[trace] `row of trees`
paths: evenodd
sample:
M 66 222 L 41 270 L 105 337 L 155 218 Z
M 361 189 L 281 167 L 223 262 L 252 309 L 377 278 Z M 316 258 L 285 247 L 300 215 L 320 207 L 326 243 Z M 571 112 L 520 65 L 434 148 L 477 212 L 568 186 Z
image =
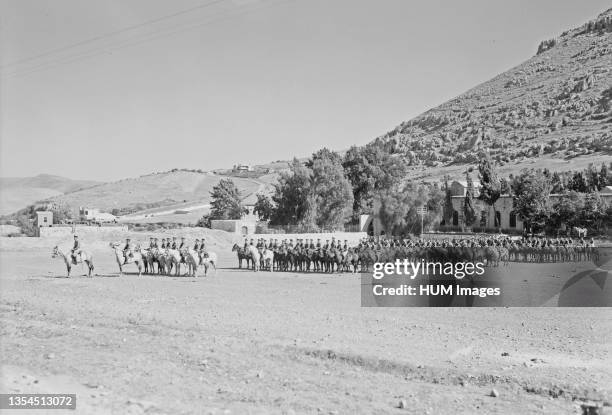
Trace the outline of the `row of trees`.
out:
M 331 230 L 341 229 L 346 222 L 357 223 L 360 215 L 373 213 L 376 205 L 380 221 L 387 233 L 400 234 L 421 232 L 421 224 L 427 228 L 441 222 L 451 223 L 454 211 L 448 177 L 442 184 L 407 182 L 403 179 L 406 173 L 404 165 L 399 159 L 374 146 L 351 147 L 343 156 L 324 148 L 316 152 L 304 164 L 295 158 L 287 171 L 281 173 L 272 195 L 258 194 L 254 210 L 259 217 L 273 225 L 294 225 L 305 231 L 322 229 Z M 571 226 L 595 227 L 605 224 L 607 211 L 597 192 L 612 183 L 611 165 L 602 164 L 599 169 L 592 166 L 580 171 L 553 174 L 547 170 L 524 170 L 520 174 L 503 177 L 498 173 L 495 162 L 484 152 L 480 158 L 477 173 L 480 185 L 477 193 L 470 169 L 466 174 L 467 188 L 463 206 L 463 219 L 468 227 L 475 225 L 480 218 L 475 202 L 478 198 L 487 205 L 490 212 L 503 194 L 513 196 L 514 211 L 527 227 L 539 230 L 559 227 L 561 223 Z M 212 191 L 211 216 L 203 218 L 202 225 L 211 219 L 239 219 L 245 210 L 238 190 L 231 179 L 223 179 Z M 495 223 L 487 223 L 486 227 L 499 227 L 497 216 L 488 214 L 496 219 Z M 427 212 L 422 219 L 417 210 L 427 206 Z M 553 202 L 549 196 L 553 193 L 564 194 Z
M 523 221 L 526 228 L 535 232 L 544 231 L 554 232 L 564 226 L 569 227 L 577 226 L 598 229 L 607 226 L 612 226 L 612 206 L 606 207 L 598 192 L 612 183 L 612 176 L 608 167 L 604 162 L 598 170 L 592 164 L 586 170 L 561 173 L 552 173 L 546 169 L 525 169 L 518 175 L 510 175 L 508 180 L 499 177 L 494 164 L 489 157 L 483 156 L 478 167 L 481 187 L 478 198 L 486 203 L 490 209 L 495 209 L 495 203 L 504 193 L 513 197 L 513 211 Z M 478 219 L 474 206 L 475 193 L 472 179 L 469 170 L 466 174 L 467 189 L 463 205 L 464 222 L 468 227 L 474 225 Z M 444 220 L 449 224 L 452 213 L 451 193 L 446 184 L 446 194 L 444 212 Z M 559 196 L 551 199 L 550 194 L 558 194 Z M 497 221 L 493 226 L 500 227 Z

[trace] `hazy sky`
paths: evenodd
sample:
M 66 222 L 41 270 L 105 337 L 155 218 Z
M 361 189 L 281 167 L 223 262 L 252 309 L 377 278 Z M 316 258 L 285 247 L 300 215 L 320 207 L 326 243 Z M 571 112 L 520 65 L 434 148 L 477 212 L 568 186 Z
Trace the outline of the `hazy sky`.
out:
M 0 176 L 24 176 L 47 173 L 82 179 L 110 180 L 176 168 L 220 169 L 240 162 L 255 164 L 309 154 L 324 146 L 339 150 L 367 142 L 420 113 L 451 98 L 534 55 L 539 42 L 585 22 L 611 6 L 610 1 L 542 0 L 501 1 L 315 0 L 0 0 L 1 83 L 0 88 Z

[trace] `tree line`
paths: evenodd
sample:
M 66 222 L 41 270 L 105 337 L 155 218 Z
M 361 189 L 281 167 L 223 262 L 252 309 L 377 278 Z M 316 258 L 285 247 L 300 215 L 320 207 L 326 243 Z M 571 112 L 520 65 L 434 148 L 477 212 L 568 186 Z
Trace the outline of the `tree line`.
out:
M 258 194 L 254 209 L 259 218 L 274 226 L 290 225 L 305 232 L 321 230 L 340 230 L 348 223 L 358 223 L 360 215 L 376 213 L 386 234 L 419 233 L 424 229 L 443 223 L 451 223 L 454 211 L 448 176 L 441 182 L 418 182 L 405 180 L 406 168 L 400 159 L 375 146 L 351 147 L 343 156 L 326 148 L 316 151 L 305 163 L 294 158 L 287 171 L 281 172 L 272 194 Z M 512 196 L 515 213 L 528 229 L 537 231 L 558 229 L 562 225 L 595 228 L 607 227 L 612 215 L 611 207 L 606 207 L 598 193 L 606 186 L 612 185 L 612 164 L 603 164 L 598 168 L 592 165 L 583 170 L 564 172 L 551 172 L 547 169 L 527 169 L 505 178 L 498 173 L 495 161 L 487 153 L 482 153 L 477 168 L 477 176 L 480 186 L 476 192 L 471 168 L 465 172 L 467 186 L 462 206 L 464 223 L 468 228 L 480 224 L 480 212 L 476 211 L 476 198 L 485 203 L 489 209 L 495 211 L 497 202 L 502 195 Z M 211 213 L 202 220 L 200 225 L 208 226 L 211 219 L 239 219 L 245 211 L 239 191 L 230 179 L 222 179 L 211 193 Z M 500 228 L 497 221 L 484 224 L 489 228 Z M 426 207 L 426 213 L 421 217 L 419 210 Z M 553 200 L 551 194 L 561 194 Z

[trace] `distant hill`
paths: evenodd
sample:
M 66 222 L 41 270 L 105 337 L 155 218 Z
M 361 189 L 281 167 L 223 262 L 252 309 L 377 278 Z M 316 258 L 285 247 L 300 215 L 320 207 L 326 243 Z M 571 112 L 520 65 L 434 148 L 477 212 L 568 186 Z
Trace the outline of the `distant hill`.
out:
M 53 196 L 48 200 L 76 209 L 80 206 L 95 208 L 110 212 L 114 209 L 120 210 L 122 214 L 140 212 L 151 214 L 158 210 L 163 211 L 165 206 L 173 210 L 178 210 L 194 205 L 207 205 L 210 201 L 210 190 L 222 179 L 226 177 L 207 172 L 201 172 L 179 169 L 168 172 L 149 174 L 134 178 L 129 178 L 114 182 L 105 183 L 79 191 Z M 243 197 L 247 197 L 266 188 L 266 182 L 257 179 L 232 177 L 232 179 L 242 193 Z
M 538 167 L 550 167 L 556 170 L 581 167 L 591 162 L 610 161 L 612 154 L 612 8 L 603 13 L 594 20 L 574 29 L 566 31 L 557 38 L 542 42 L 534 57 L 449 101 L 399 125 L 389 132 L 379 137 L 369 145 L 379 146 L 403 159 L 412 169 L 411 176 L 422 178 L 463 171 L 465 165 L 476 164 L 480 150 L 488 150 L 505 171 L 514 171 L 537 163 Z
M 69 179 L 64 177 L 44 174 L 41 174 L 33 177 L 17 178 L 0 178 L 0 215 L 12 213 L 26 206 L 38 201 L 96 185 L 100 183 L 94 181 Z

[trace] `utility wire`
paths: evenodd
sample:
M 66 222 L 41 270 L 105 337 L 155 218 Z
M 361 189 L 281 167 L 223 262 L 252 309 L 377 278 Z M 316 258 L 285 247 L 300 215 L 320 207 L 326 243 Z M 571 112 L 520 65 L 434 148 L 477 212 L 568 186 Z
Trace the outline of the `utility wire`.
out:
M 126 27 L 115 31 L 110 32 L 87 39 L 78 42 L 54 49 L 32 56 L 17 60 L 0 66 L 0 69 L 17 65 L 67 50 L 86 44 L 119 34 L 135 30 L 142 27 L 169 19 L 198 10 L 202 9 L 221 3 L 226 0 L 213 0 L 213 1 L 206 3 L 187 9 L 182 10 L 174 13 Z
M 196 23 L 182 27 L 169 28 L 164 31 L 155 32 L 151 32 L 138 39 L 138 36 L 126 42 L 108 46 L 98 47 L 70 56 L 65 57 L 55 61 L 46 62 L 33 67 L 28 68 L 23 71 L 16 71 L 4 74 L 3 76 L 7 77 L 26 76 L 40 71 L 90 58 L 118 50 L 148 42 L 163 37 L 169 36 L 221 21 L 230 20 L 235 17 L 252 12 L 260 11 L 292 0 L 281 0 L 260 7 L 245 9 L 236 13 L 230 13 L 218 19 L 209 20 L 205 22 Z M 56 49 L 55 51 L 65 50 L 76 47 L 77 43 L 63 48 Z M 78 45 L 93 42 L 93 38 L 86 41 L 78 42 Z M 183 14 L 188 11 L 181 11 L 172 15 Z M 104 35 L 96 38 L 101 39 L 108 36 Z M 128 30 L 128 28 L 120 30 L 123 32 Z M 225 0 L 217 0 L 216 3 L 221 2 Z M 137 26 L 143 26 L 147 23 L 143 23 Z M 129 30 L 133 30 L 136 27 L 130 27 Z M 50 55 L 51 51 L 45 54 Z M 118 34 L 113 31 L 113 35 Z M 32 60 L 35 58 L 26 58 Z M 162 20 L 160 17 L 157 21 Z

